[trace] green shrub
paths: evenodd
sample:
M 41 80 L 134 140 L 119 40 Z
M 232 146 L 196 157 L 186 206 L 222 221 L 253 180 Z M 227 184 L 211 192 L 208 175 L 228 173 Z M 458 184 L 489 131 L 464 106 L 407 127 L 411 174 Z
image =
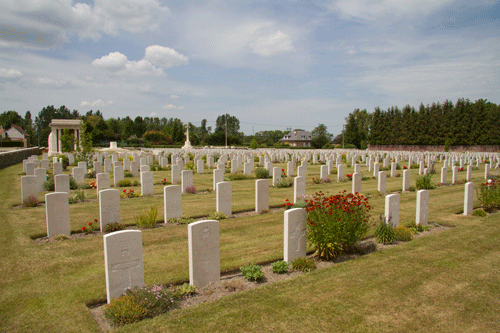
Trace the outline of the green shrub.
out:
M 105 226 L 104 227 L 104 232 L 108 233 L 122 230 L 126 229 L 126 227 L 120 223 L 116 222 L 111 222 L 113 223 L 110 223 Z
M 297 258 L 291 262 L 292 267 L 294 270 L 298 270 L 306 272 L 312 271 L 312 270 L 316 269 L 316 266 L 313 260 L 304 257 L 300 257 L 298 258 Z
M 395 232 L 393 227 L 392 224 L 388 223 L 386 224 L 384 220 L 381 220 L 378 224 L 375 230 L 375 237 L 377 241 L 378 242 L 384 244 L 392 244 L 395 238 Z
M 279 188 L 287 188 L 292 186 L 294 182 L 286 178 L 283 178 L 277 182 L 276 187 Z
M 54 191 L 55 189 L 55 184 L 54 179 L 51 175 L 50 177 L 47 177 L 47 179 L 44 183 L 44 185 L 43 185 L 46 191 Z
M 184 296 L 191 295 L 196 293 L 196 288 L 193 286 L 187 283 L 185 283 L 178 287 L 177 287 L 174 293 L 175 297 L 180 298 Z
M 249 265 L 245 265 L 241 267 L 240 268 L 244 277 L 250 281 L 258 281 L 264 278 L 264 271 L 263 273 L 262 268 L 260 265 L 250 264 Z
M 83 186 L 75 190 L 74 191 L 74 195 L 73 200 L 83 202 L 85 202 L 87 195 L 86 191 L 83 188 Z
M 289 268 L 289 263 L 283 260 L 279 260 L 279 261 L 274 262 L 271 264 L 273 273 L 282 274 L 287 272 Z
M 477 209 L 472 212 L 473 217 L 474 216 L 479 217 L 484 217 L 488 214 L 482 209 Z
M 158 207 L 154 205 L 151 205 L 149 209 L 145 212 L 144 213 L 139 215 L 134 218 L 136 226 L 142 229 L 151 228 L 157 227 L 156 226 L 156 221 L 158 214 Z
M 416 179 L 416 187 L 418 190 L 425 189 L 429 190 L 435 188 L 435 186 L 431 184 L 432 176 L 431 174 L 426 174 L 422 176 L 418 176 Z
M 185 165 L 185 169 L 190 170 L 195 170 L 195 166 L 193 161 L 191 161 Z
M 113 300 L 104 308 L 104 316 L 117 325 L 123 325 L 139 321 L 146 318 L 150 318 L 165 313 L 176 306 L 177 300 L 174 294 L 174 290 L 169 288 L 155 285 L 151 287 L 146 287 L 130 289 L 126 290 L 125 295 Z
M 308 212 L 308 238 L 311 242 L 320 258 L 325 260 L 329 260 L 345 251 L 351 251 L 355 250 L 356 245 L 365 235 L 369 227 L 368 223 L 370 207 L 366 198 L 362 194 L 343 193 L 326 197 L 322 192 L 317 192 L 308 203 L 305 210 Z
M 478 200 L 481 202 L 481 206 L 485 212 L 490 212 L 496 209 L 500 208 L 500 186 L 497 180 L 489 179 L 487 183 L 480 184 L 479 188 L 476 191 Z
M 124 177 L 126 178 L 130 178 L 134 176 L 133 175 L 130 171 L 125 171 L 124 173 Z
M 424 226 L 419 223 L 418 225 L 414 224 L 415 223 L 410 222 L 408 228 L 414 233 L 412 234 L 417 234 L 417 233 L 430 230 L 430 227 L 428 226 Z
M 182 217 L 180 218 L 172 218 L 168 220 L 168 223 L 188 224 L 194 222 L 195 220 L 194 218 L 190 218 Z
M 240 173 L 229 173 L 224 176 L 224 180 L 227 181 L 232 181 L 249 179 L 252 178 L 244 174 Z
M 112 322 L 117 325 L 123 325 L 133 323 L 142 320 L 147 317 L 148 313 L 147 310 L 138 303 L 134 296 L 129 295 L 125 295 L 118 298 L 114 299 L 105 307 L 104 314 L 106 318 Z
M 419 164 L 415 163 L 414 163 L 410 165 L 410 169 L 418 169 L 419 168 Z
M 132 183 L 129 179 L 123 179 L 119 181 L 117 185 L 120 187 L 129 187 L 133 184 Z
M 229 216 L 223 213 L 219 212 L 210 212 L 208 216 L 209 219 L 212 220 L 217 220 L 228 219 L 229 217 Z
M 396 170 L 401 170 L 401 166 L 398 162 L 396 165 Z
M 413 232 L 408 228 L 404 226 L 400 225 L 395 228 L 394 229 L 394 239 L 397 241 L 402 241 L 406 242 L 409 241 L 413 239 Z
M 132 184 L 132 186 L 139 186 L 140 184 L 138 180 L 134 180 Z
M 269 174 L 268 170 L 264 168 L 256 168 L 255 170 L 255 174 L 256 178 L 261 179 L 265 179 L 270 177 Z

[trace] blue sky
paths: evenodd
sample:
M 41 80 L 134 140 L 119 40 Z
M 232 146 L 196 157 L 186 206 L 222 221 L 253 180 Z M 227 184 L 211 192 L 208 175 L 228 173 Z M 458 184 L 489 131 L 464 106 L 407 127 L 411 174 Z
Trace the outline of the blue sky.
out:
M 415 105 L 465 97 L 474 100 L 481 98 L 500 104 L 500 2 L 487 0 L 406 0 L 238 1 L 82 0 L 0 0 L 0 112 L 14 110 L 23 116 L 28 109 L 35 116 L 46 105 L 64 105 L 83 114 L 90 110 L 101 110 L 105 118 L 130 116 L 178 118 L 198 126 L 203 118 L 212 126 L 219 115 L 228 113 L 239 118 L 242 132 L 249 135 L 262 130 L 284 130 L 289 127 L 311 130 L 322 122 L 331 134 L 339 134 L 346 116 L 356 108 L 372 111 L 376 107 Z

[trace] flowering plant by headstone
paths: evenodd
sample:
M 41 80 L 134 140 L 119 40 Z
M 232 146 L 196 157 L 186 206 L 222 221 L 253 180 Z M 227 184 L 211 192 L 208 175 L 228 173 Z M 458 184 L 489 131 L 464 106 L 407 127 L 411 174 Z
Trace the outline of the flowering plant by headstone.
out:
M 82 227 L 82 231 L 87 234 L 88 234 L 92 233 L 100 228 L 99 223 L 97 219 L 93 219 L 95 220 L 93 222 L 89 222 L 87 226 Z
M 368 199 L 358 193 L 355 194 L 343 192 L 337 195 L 325 196 L 321 191 L 314 194 L 310 200 L 306 200 L 307 204 L 305 208 L 308 214 L 307 222 L 308 226 L 308 237 L 315 248 L 318 255 L 321 259 L 329 260 L 342 253 L 354 250 L 356 245 L 365 235 L 369 227 L 369 211 L 371 207 L 368 202 Z

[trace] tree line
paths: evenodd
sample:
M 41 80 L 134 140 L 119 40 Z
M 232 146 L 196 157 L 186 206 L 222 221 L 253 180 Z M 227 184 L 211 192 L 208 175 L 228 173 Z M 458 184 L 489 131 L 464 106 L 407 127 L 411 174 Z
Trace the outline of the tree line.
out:
M 51 131 L 49 125 L 52 119 L 83 119 L 85 130 L 95 146 L 104 146 L 109 145 L 109 141 L 114 141 L 131 146 L 154 145 L 183 145 L 186 139 L 186 125 L 189 126 L 189 138 L 192 145 L 224 146 L 229 145 L 248 145 L 254 141 L 258 147 L 270 147 L 280 145 L 279 141 L 287 132 L 278 130 L 258 132 L 254 135 L 246 136 L 240 131 L 240 122 L 238 118 L 228 114 L 224 114 L 217 117 L 214 128 L 207 126 L 207 120 L 203 119 L 198 127 L 191 123 L 185 124 L 177 118 L 142 117 L 138 116 L 133 119 L 128 116 L 121 118 L 111 118 L 105 119 L 102 112 L 90 110 L 83 114 L 76 110 L 70 110 L 64 105 L 57 108 L 52 105 L 43 108 L 33 120 L 30 110 L 26 112 L 24 118 L 15 111 L 6 111 L 0 114 L 0 123 L 6 131 L 13 124 L 20 126 L 30 135 L 32 145 L 48 147 L 48 137 Z M 226 128 L 227 130 L 227 142 L 226 139 Z
M 500 145 L 500 106 L 482 99 L 472 102 L 468 99 L 461 98 L 454 104 L 448 100 L 442 103 L 434 103 L 426 106 L 421 104 L 418 110 L 407 104 L 402 110 L 395 106 L 382 111 L 378 106 L 373 113 L 369 113 L 365 110 L 356 109 L 345 118 L 346 122 L 344 136 L 345 143 L 350 144 L 362 149 L 366 148 L 366 144 L 377 145 L 443 145 L 447 146 L 456 145 Z

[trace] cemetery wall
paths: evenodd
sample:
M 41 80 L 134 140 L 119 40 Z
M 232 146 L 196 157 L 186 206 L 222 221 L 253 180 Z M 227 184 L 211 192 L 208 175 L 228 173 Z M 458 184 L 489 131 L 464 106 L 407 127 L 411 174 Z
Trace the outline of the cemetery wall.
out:
M 21 163 L 25 159 L 32 155 L 41 155 L 41 149 L 37 147 L 31 148 L 21 149 L 5 152 L 0 152 L 0 169 L 2 169 L 15 164 Z
M 369 143 L 367 150 L 371 150 L 375 151 L 379 150 L 384 151 L 402 151 L 441 152 L 445 152 L 444 145 L 370 145 Z M 458 146 L 449 146 L 449 152 L 500 152 L 500 145 L 473 145 L 469 146 L 463 145 Z

